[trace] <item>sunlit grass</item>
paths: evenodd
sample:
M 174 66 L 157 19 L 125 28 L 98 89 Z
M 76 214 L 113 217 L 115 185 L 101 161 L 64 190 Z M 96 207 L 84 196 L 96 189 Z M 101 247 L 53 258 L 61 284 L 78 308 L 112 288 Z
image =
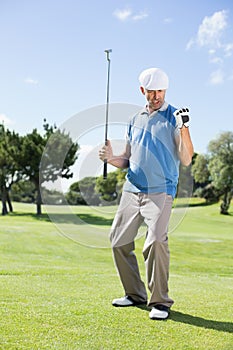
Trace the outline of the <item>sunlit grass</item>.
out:
M 41 218 L 35 217 L 35 206 L 14 203 L 15 213 L 0 218 L 0 254 L 1 258 L 0 271 L 0 349 L 7 349 L 110 349 L 162 349 L 166 350 L 195 349 L 211 350 L 216 349 L 231 350 L 233 341 L 232 307 L 233 301 L 232 292 L 233 288 L 232 267 L 233 215 L 225 216 L 219 214 L 219 205 L 189 207 L 180 223 L 170 234 L 171 265 L 170 270 L 170 296 L 175 300 L 170 319 L 163 322 L 151 321 L 148 316 L 148 311 L 142 308 L 131 308 L 119 309 L 111 306 L 111 299 L 124 294 L 112 260 L 111 249 L 91 248 L 67 238 L 58 231 L 57 226 L 51 223 L 45 211 Z M 76 207 L 71 209 L 90 224 L 109 227 L 116 208 L 100 208 Z M 144 238 L 136 240 L 136 250 L 143 280 L 145 278 L 144 262 L 141 254 Z M 82 225 L 77 225 L 77 230 L 82 230 Z

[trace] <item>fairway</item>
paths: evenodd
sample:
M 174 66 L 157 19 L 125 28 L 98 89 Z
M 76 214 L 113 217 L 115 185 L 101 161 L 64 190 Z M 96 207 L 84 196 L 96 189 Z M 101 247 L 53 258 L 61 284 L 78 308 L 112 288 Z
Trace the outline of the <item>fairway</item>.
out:
M 232 252 L 233 236 L 233 211 L 227 216 L 219 215 L 219 205 L 201 206 L 194 205 L 189 207 L 179 224 L 170 233 L 171 266 L 170 271 L 170 295 L 175 301 L 170 318 L 166 321 L 150 321 L 146 307 L 115 308 L 110 305 L 112 299 L 123 295 L 123 290 L 115 269 L 110 248 L 102 248 L 80 243 L 74 238 L 61 234 L 58 226 L 51 222 L 45 211 L 41 217 L 35 216 L 35 205 L 14 203 L 15 212 L 7 216 L 1 216 L 0 237 L 0 274 L 1 278 L 0 289 L 0 349 L 9 349 L 104 350 L 151 349 L 172 350 L 195 349 L 212 350 L 216 349 L 231 350 L 233 342 L 233 318 L 232 314 L 233 296 L 233 256 Z M 78 216 L 83 223 L 76 223 L 71 216 L 66 216 L 60 207 L 52 209 L 64 226 L 72 223 L 72 227 L 81 232 L 85 223 L 91 228 L 87 233 L 99 227 L 108 232 L 116 208 L 102 207 L 100 212 L 89 207 L 82 206 L 72 208 L 73 214 Z M 136 250 L 143 280 L 145 280 L 145 271 L 142 253 L 144 238 L 140 237 L 136 242 Z M 85 242 L 93 242 L 91 238 L 81 236 Z

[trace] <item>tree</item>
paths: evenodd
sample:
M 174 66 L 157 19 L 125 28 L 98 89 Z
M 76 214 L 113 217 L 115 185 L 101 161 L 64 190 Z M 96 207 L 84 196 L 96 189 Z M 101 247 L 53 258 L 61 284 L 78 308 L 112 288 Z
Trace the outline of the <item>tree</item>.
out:
M 20 136 L 16 133 L 4 128 L 4 124 L 0 124 L 0 186 L 2 205 L 2 215 L 6 215 L 8 212 L 7 203 L 9 208 L 9 211 L 13 212 L 13 207 L 10 198 L 9 193 L 11 186 L 22 178 L 22 174 L 19 169 L 18 164 L 18 160 L 21 150 L 21 140 Z
M 117 183 L 116 187 L 117 197 L 117 203 L 119 204 L 122 194 L 123 186 L 125 182 L 126 178 L 127 169 L 123 169 L 119 168 L 115 171 L 116 175 Z
M 186 167 L 181 164 L 180 163 L 179 173 L 179 177 L 176 196 L 180 198 L 189 198 L 192 196 L 193 186 L 193 178 L 191 174 L 191 170 L 192 166 L 190 165 Z
M 215 188 L 219 190 L 223 193 L 222 202 L 220 208 L 220 214 L 228 214 L 228 212 L 233 194 L 233 132 L 222 132 L 219 137 L 215 140 L 211 141 L 208 146 L 208 151 L 210 152 L 209 163 L 208 167 L 211 175 L 212 182 Z
M 35 128 L 32 132 L 22 137 L 21 153 L 19 158 L 18 163 L 21 168 L 21 170 L 25 176 L 26 179 L 33 183 L 36 192 L 37 214 L 40 215 L 41 213 L 41 199 L 39 181 L 39 167 L 40 161 L 45 145 L 46 140 L 37 131 Z
M 220 197 L 222 197 L 222 202 L 220 206 L 220 214 L 228 214 L 228 212 L 233 194 L 233 132 L 222 132 L 216 140 L 210 141 L 208 147 L 208 155 L 197 155 L 192 171 L 194 176 L 195 181 L 200 183 L 204 185 L 202 192 L 203 197 L 214 200 L 219 200 Z
M 45 133 L 44 137 L 45 145 L 41 159 L 40 166 L 40 182 L 50 181 L 54 182 L 60 177 L 68 179 L 73 176 L 73 174 L 70 169 L 77 159 L 77 152 L 79 148 L 78 144 L 73 142 L 69 134 L 65 133 L 65 131 L 56 128 L 56 126 L 49 126 L 44 118 L 44 127 Z
M 36 191 L 36 197 L 37 215 L 41 214 L 42 197 L 41 192 L 43 183 L 51 181 L 54 182 L 60 177 L 69 178 L 73 176 L 73 174 L 70 170 L 70 168 L 74 163 L 77 158 L 76 154 L 78 149 L 78 144 L 74 143 L 73 142 L 69 135 L 53 126 L 49 126 L 44 119 L 44 127 L 45 133 L 43 136 L 38 133 L 36 129 L 22 138 L 21 154 L 18 161 L 23 173 L 29 181 L 34 184 Z
M 83 197 L 80 190 L 79 186 L 79 182 L 74 182 L 69 188 L 69 190 L 66 195 L 66 199 L 68 203 L 68 204 L 73 205 L 86 205 L 86 202 Z
M 101 176 L 97 178 L 96 183 L 95 189 L 97 193 L 98 193 L 101 195 L 101 199 L 104 201 L 104 205 L 105 204 L 116 201 L 117 197 L 117 173 L 115 172 L 111 172 L 109 173 L 108 174 L 107 179 L 103 179 L 103 178 L 102 174 Z
M 192 173 L 194 177 L 195 189 L 193 195 L 199 197 L 203 198 L 205 199 L 207 203 L 213 203 L 218 202 L 221 194 L 220 191 L 215 188 L 212 182 L 210 172 L 208 166 L 208 155 L 198 154 L 195 159 L 194 163 L 192 166 Z
M 79 181 L 74 183 L 70 186 L 69 191 L 66 196 L 66 198 L 69 204 L 74 205 L 99 205 L 100 203 L 99 195 L 95 192 L 96 178 L 94 177 L 85 177 Z
M 35 201 L 35 197 L 36 193 L 35 187 L 32 182 L 31 182 L 27 180 L 20 180 L 19 182 L 15 183 L 11 186 L 11 197 L 13 201 L 27 203 L 34 203 Z
M 210 182 L 210 173 L 208 167 L 208 159 L 205 155 L 199 154 L 198 154 L 192 167 L 192 173 L 195 177 L 195 181 L 202 184 L 204 183 L 206 184 Z

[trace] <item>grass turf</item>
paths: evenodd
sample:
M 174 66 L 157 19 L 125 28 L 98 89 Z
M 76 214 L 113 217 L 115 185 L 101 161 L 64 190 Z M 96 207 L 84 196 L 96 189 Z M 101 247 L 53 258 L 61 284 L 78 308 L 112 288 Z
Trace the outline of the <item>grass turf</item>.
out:
M 171 232 L 170 237 L 171 264 L 170 273 L 170 295 L 175 301 L 170 318 L 166 321 L 153 321 L 148 318 L 148 309 L 139 307 L 131 308 L 115 308 L 111 306 L 111 299 L 123 295 L 123 291 L 113 263 L 110 249 L 92 248 L 78 244 L 74 241 L 59 234 L 57 227 L 50 221 L 46 214 L 39 218 L 32 214 L 35 210 L 34 206 L 18 204 L 14 204 L 16 213 L 0 218 L 0 254 L 1 258 L 0 273 L 0 349 L 91 349 L 95 350 L 106 349 L 161 349 L 172 350 L 195 349 L 212 350 L 216 349 L 231 350 L 233 345 L 232 292 L 233 288 L 232 267 L 233 213 L 227 217 L 219 214 L 218 205 L 204 206 L 190 206 L 183 219 L 176 229 Z M 101 208 L 101 215 L 93 214 L 93 208 L 75 206 L 74 211 L 85 221 L 92 225 L 102 225 L 108 229 L 113 216 L 110 208 Z M 136 241 L 136 251 L 143 280 L 145 280 L 144 264 L 141 252 L 144 240 L 141 238 Z M 83 225 L 77 225 L 76 230 L 82 230 Z

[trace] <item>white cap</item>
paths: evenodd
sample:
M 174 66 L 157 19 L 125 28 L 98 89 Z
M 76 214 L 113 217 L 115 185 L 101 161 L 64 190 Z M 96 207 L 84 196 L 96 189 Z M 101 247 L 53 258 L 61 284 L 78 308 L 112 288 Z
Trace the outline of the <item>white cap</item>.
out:
M 139 76 L 139 81 L 142 87 L 143 86 L 145 89 L 150 90 L 165 90 L 168 88 L 169 84 L 169 80 L 167 75 L 165 72 L 158 68 L 151 68 L 144 70 Z

